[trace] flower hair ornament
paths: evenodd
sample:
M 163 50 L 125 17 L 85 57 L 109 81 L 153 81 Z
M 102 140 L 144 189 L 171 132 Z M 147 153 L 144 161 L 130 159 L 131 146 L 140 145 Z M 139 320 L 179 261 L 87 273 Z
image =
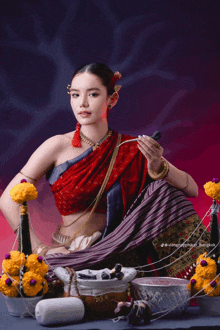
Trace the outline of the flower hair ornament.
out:
M 117 92 L 118 93 L 121 88 L 121 85 L 115 85 L 116 81 L 117 81 L 122 78 L 122 76 L 120 72 L 118 71 L 117 71 L 113 74 L 110 84 L 111 88 L 115 90 L 115 92 Z
M 81 143 L 80 128 L 81 126 L 79 122 L 77 120 L 76 129 L 72 139 L 71 144 L 74 147 L 81 147 Z M 122 78 L 121 72 L 117 71 L 112 75 L 112 78 L 109 84 L 112 89 L 118 94 L 119 90 L 121 89 L 121 85 L 116 85 L 115 82 Z M 68 83 L 67 89 L 68 89 L 67 93 L 70 94 L 70 89 L 71 85 L 69 84 Z M 112 106 L 110 104 L 108 107 L 108 110 L 110 110 Z

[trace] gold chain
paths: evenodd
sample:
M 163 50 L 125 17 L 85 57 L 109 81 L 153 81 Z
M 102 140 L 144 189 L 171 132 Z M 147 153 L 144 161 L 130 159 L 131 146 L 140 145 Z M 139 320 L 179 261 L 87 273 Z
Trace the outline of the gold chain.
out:
M 66 225 L 62 224 L 62 227 L 66 227 L 65 228 L 70 226 L 82 217 L 89 209 L 95 202 L 96 198 L 95 198 L 85 211 L 78 217 L 76 218 L 78 219 L 73 220 L 70 224 Z

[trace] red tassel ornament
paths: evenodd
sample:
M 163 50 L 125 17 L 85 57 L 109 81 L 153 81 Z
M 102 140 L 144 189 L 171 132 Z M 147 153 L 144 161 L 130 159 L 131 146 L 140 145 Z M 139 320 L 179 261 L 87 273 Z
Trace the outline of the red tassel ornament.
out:
M 80 128 L 81 126 L 79 122 L 77 122 L 76 129 L 76 130 L 73 136 L 72 141 L 72 146 L 75 147 L 81 147 L 81 141 L 80 132 Z

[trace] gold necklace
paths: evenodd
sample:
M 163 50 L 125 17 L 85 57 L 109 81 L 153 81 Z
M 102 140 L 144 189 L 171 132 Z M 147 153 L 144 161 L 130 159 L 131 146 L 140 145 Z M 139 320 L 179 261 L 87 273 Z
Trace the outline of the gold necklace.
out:
M 80 131 L 80 136 L 82 140 L 83 141 L 92 146 L 93 146 L 93 151 L 97 149 L 105 139 L 112 135 L 112 131 L 110 130 L 108 130 L 108 131 L 104 137 L 99 141 L 96 143 L 95 143 L 87 137 Z

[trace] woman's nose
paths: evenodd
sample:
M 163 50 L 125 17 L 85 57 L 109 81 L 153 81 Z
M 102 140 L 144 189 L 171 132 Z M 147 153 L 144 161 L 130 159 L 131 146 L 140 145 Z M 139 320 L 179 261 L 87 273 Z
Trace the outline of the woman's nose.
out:
M 86 95 L 82 95 L 81 98 L 80 103 L 80 107 L 88 107 L 88 100 Z

